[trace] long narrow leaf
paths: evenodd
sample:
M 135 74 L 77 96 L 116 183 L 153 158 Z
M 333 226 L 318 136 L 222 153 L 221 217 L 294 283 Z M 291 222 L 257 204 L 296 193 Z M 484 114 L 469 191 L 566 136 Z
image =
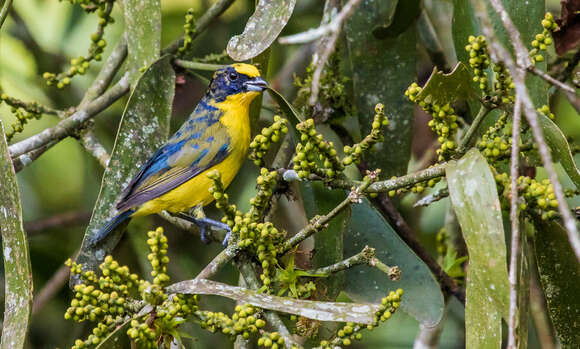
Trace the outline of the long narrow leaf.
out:
M 18 185 L 6 142 L 3 125 L 0 121 L 0 177 L 2 181 L 0 188 L 0 228 L 2 240 L 5 280 L 5 302 L 2 333 L 0 348 L 5 349 L 14 349 L 23 348 L 29 324 L 32 302 L 32 277 L 27 238 L 22 226 L 22 210 Z
M 500 206 L 495 180 L 486 160 L 476 149 L 472 149 L 461 159 L 456 162 L 452 162 L 445 168 L 451 200 L 468 249 L 469 265 L 466 283 L 466 343 L 468 348 L 501 348 L 501 317 L 507 318 L 509 299 L 509 292 L 506 256 L 506 246 Z
M 111 252 L 121 238 L 122 229 L 118 229 L 96 246 L 92 246 L 89 242 L 98 231 L 109 219 L 117 214 L 115 204 L 121 191 L 139 168 L 167 138 L 169 129 L 169 122 L 174 94 L 175 75 L 170 63 L 171 57 L 165 56 L 151 66 L 145 72 L 138 81 L 123 114 L 109 165 L 104 174 L 100 192 L 78 257 L 76 262 L 83 264 L 84 268 L 94 270 L 103 258 Z

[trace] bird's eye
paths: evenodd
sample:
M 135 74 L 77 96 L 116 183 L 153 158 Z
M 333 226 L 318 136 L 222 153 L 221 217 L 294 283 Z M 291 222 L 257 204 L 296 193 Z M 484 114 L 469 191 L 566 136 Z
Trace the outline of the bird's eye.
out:
M 239 75 L 238 74 L 237 72 L 230 72 L 229 75 L 229 79 L 232 81 L 237 79 Z

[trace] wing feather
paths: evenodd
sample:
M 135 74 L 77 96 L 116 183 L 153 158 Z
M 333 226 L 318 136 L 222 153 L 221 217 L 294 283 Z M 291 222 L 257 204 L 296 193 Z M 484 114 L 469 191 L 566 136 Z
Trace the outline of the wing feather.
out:
M 218 122 L 215 113 L 201 113 L 196 109 L 193 114 L 202 114 L 187 121 L 170 139 L 167 143 L 154 154 L 150 160 L 145 163 L 123 192 L 116 208 L 121 211 L 133 208 L 158 197 L 172 190 L 210 168 L 218 164 L 226 158 L 230 151 L 229 147 L 230 141 L 226 128 Z

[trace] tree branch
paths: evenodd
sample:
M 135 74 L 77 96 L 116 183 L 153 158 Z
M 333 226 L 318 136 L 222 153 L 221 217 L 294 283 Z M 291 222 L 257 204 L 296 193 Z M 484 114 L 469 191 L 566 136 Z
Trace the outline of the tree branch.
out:
M 580 260 L 580 239 L 576 223 L 569 210 L 561 184 L 558 180 L 552 161 L 551 153 L 545 141 L 536 112 L 525 85 L 525 73 L 531 64 L 527 51 L 521 40 L 520 35 L 503 6 L 500 0 L 490 0 L 493 7 L 498 14 L 511 39 L 517 58 L 517 65 L 513 60 L 509 52 L 497 40 L 484 3 L 480 1 L 472 0 L 475 11 L 481 22 L 483 33 L 489 38 L 489 50 L 493 60 L 503 62 L 511 73 L 516 93 L 521 100 L 524 114 L 530 126 L 544 166 L 554 189 L 559 211 L 567 231 L 569 240 L 578 260 Z
M 36 135 L 14 144 L 9 147 L 10 154 L 13 159 L 17 158 L 26 153 L 46 145 L 54 141 L 59 141 L 69 136 L 75 131 L 83 127 L 85 122 L 91 119 L 100 112 L 108 107 L 129 91 L 129 83 L 128 74 L 125 74 L 114 86 L 105 93 L 86 105 L 86 107 L 77 111 L 69 117 L 59 122 L 56 126 L 44 130 Z
M 309 101 L 309 105 L 314 105 L 317 101 L 319 90 L 319 85 L 322 72 L 331 54 L 334 50 L 343 23 L 353 14 L 356 7 L 360 4 L 362 0 L 350 0 L 344 6 L 338 15 L 332 20 L 331 24 L 334 23 L 335 28 L 331 33 L 330 37 L 322 42 L 322 45 L 318 59 L 314 64 L 316 68 L 312 76 L 311 91 L 311 95 Z
M 511 248 L 509 274 L 510 296 L 508 327 L 508 342 L 507 347 L 513 349 L 517 347 L 516 329 L 518 316 L 518 306 L 517 302 L 518 298 L 518 259 L 521 258 L 520 253 L 520 240 L 519 219 L 518 190 L 517 186 L 519 157 L 520 132 L 521 114 L 521 98 L 516 94 L 513 117 L 511 157 L 510 168 L 511 183 L 510 194 L 511 195 L 510 202 L 511 238 Z
M 337 263 L 324 267 L 308 271 L 309 274 L 318 274 L 327 275 L 338 272 L 343 271 L 357 265 L 364 265 L 362 264 L 370 265 L 372 259 L 375 258 L 375 249 L 368 246 L 365 246 L 363 250 L 357 254 Z
M 456 297 L 461 303 L 465 305 L 465 291 L 446 273 L 432 256 L 428 253 L 417 239 L 415 233 L 408 225 L 404 219 L 388 198 L 382 193 L 378 198 L 379 207 L 397 233 L 401 238 L 417 255 L 427 266 L 437 279 L 444 294 L 452 295 Z
M 350 192 L 346 199 L 341 202 L 333 209 L 324 216 L 316 216 L 312 218 L 307 226 L 302 229 L 296 234 L 284 242 L 280 247 L 279 254 L 282 255 L 286 253 L 294 247 L 324 227 L 324 225 L 341 212 L 352 203 L 358 202 L 365 191 L 369 186 L 371 184 L 372 178 L 367 178 L 360 186 Z M 368 177 L 374 177 L 373 175 Z
M 196 25 L 196 31 L 192 36 L 192 40 L 196 38 L 204 31 L 208 28 L 210 24 L 226 10 L 230 7 L 229 6 L 236 0 L 218 0 L 197 20 Z M 162 50 L 162 54 L 169 53 L 175 53 L 183 44 L 184 39 L 183 36 L 171 43 L 169 46 Z

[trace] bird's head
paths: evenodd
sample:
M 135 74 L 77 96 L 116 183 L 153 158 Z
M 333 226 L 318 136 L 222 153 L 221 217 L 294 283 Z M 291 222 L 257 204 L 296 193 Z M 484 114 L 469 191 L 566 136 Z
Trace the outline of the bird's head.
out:
M 224 101 L 229 98 L 230 100 L 235 99 L 241 103 L 248 104 L 257 96 L 269 86 L 260 76 L 258 69 L 253 65 L 241 63 L 230 65 L 216 71 L 210 84 L 209 93 L 211 98 L 218 102 Z

